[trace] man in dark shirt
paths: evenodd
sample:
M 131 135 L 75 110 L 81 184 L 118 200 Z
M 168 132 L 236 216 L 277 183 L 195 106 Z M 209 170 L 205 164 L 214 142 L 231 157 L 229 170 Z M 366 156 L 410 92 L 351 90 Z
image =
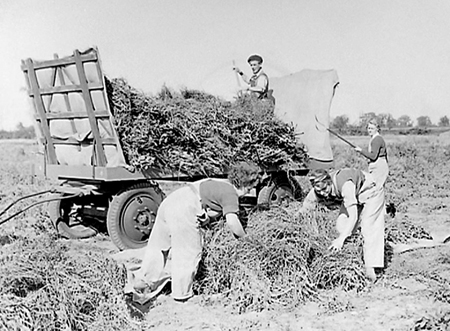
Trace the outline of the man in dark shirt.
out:
M 170 280 L 174 300 L 184 301 L 193 296 L 192 286 L 199 262 L 201 258 L 203 246 L 202 227 L 210 218 L 225 217 L 225 222 L 234 235 L 239 238 L 244 236 L 245 232 L 237 215 L 239 208 L 238 198 L 257 185 L 260 176 L 258 167 L 245 163 L 240 163 L 231 169 L 228 180 L 216 179 L 204 179 L 185 186 L 169 194 L 159 207 L 155 223 L 150 236 L 140 268 L 136 271 L 129 274 L 125 293 L 133 293 L 136 301 L 144 303 L 156 296 Z

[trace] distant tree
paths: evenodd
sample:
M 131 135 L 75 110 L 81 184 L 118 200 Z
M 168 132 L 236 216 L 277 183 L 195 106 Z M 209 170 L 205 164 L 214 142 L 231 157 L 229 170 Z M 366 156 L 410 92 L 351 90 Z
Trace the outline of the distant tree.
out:
M 34 127 L 32 126 L 25 127 L 21 122 L 16 125 L 16 129 L 11 131 L 1 130 L 0 133 L 0 139 L 32 139 L 36 137 Z
M 388 114 L 384 113 L 380 113 L 382 114 L 377 114 L 376 118 L 378 123 L 380 126 L 384 127 L 386 126 L 386 122 L 387 120 Z
M 398 125 L 397 120 L 390 114 L 388 114 L 388 118 L 387 116 L 385 125 L 389 130 Z
M 340 115 L 333 119 L 333 120 L 331 123 L 331 127 L 337 129 L 341 132 L 345 130 L 347 128 L 349 120 L 348 116 L 344 115 Z
M 440 118 L 439 123 L 438 125 L 443 127 L 447 127 L 450 126 L 450 121 L 448 117 L 446 116 L 444 116 Z
M 411 127 L 413 124 L 411 119 L 410 116 L 406 115 L 401 115 L 397 120 L 397 125 L 400 127 Z
M 12 132 L 10 131 L 0 130 L 0 139 L 11 139 L 12 137 Z
M 383 127 L 387 127 L 389 130 L 397 125 L 397 122 L 391 114 L 387 113 L 382 113 L 377 116 L 377 122 Z
M 15 131 L 13 131 L 13 137 L 17 139 L 30 139 L 35 138 L 35 134 L 34 127 L 32 126 L 25 127 L 21 122 L 19 122 L 16 127 Z
M 417 126 L 420 127 L 425 127 L 432 126 L 432 123 L 429 117 L 430 116 L 419 116 L 417 119 Z
M 370 113 L 364 113 L 360 116 L 359 121 L 359 123 L 361 127 L 365 127 L 370 120 L 375 119 L 378 121 L 379 120 L 377 115 L 373 112 L 368 112 Z

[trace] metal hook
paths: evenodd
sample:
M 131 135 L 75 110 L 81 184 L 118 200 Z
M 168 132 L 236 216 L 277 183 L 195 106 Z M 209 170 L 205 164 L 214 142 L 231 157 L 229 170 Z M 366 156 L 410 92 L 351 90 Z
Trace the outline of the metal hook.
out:
M 325 126 L 325 125 L 318 120 L 317 115 L 315 115 L 316 122 L 322 127 L 326 130 L 340 139 L 349 145 L 354 148 L 357 147 L 357 146 L 352 143 L 344 138 L 340 135 L 334 131 Z M 319 129 L 319 128 L 316 123 L 316 129 L 319 131 L 325 132 L 324 131 Z

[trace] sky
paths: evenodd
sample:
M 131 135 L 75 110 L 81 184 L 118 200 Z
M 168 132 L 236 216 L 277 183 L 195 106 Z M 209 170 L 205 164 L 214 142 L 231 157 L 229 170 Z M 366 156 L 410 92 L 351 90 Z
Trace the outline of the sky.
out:
M 246 61 L 249 55 L 256 53 L 264 57 L 263 68 L 269 77 L 280 77 L 306 69 L 336 69 L 340 82 L 331 107 L 331 116 L 347 115 L 354 124 L 362 113 L 390 113 L 396 118 L 406 114 L 414 120 L 421 115 L 428 116 L 436 125 L 441 117 L 450 115 L 450 1 L 444 0 L 160 0 L 0 0 L 0 129 L 13 130 L 20 122 L 27 126 L 33 123 L 33 111 L 26 93 L 24 76 L 20 67 L 21 59 L 48 60 L 56 53 L 61 57 L 71 55 L 76 48 L 82 50 L 92 46 L 98 46 L 104 73 L 111 78 L 124 77 L 130 85 L 150 94 L 159 91 L 163 85 L 176 89 L 185 87 L 202 90 L 231 100 L 236 95 L 238 84 L 232 68 L 234 60 L 239 68 L 250 75 L 250 69 Z

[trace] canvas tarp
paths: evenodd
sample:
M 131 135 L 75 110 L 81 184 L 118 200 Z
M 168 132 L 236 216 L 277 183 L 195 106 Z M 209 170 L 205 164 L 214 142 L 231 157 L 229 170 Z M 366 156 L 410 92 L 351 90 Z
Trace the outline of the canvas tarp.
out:
M 330 137 L 328 131 L 324 130 L 318 130 L 316 127 L 316 115 L 320 122 L 324 124 L 328 127 L 330 120 L 330 108 L 335 88 L 338 83 L 338 77 L 335 70 L 312 70 L 306 69 L 297 73 L 282 77 L 270 79 L 270 88 L 273 89 L 273 95 L 275 99 L 275 115 L 286 123 L 293 123 L 299 136 L 299 140 L 304 143 L 307 149 L 309 157 L 321 161 L 333 161 L 333 156 L 330 143 Z

